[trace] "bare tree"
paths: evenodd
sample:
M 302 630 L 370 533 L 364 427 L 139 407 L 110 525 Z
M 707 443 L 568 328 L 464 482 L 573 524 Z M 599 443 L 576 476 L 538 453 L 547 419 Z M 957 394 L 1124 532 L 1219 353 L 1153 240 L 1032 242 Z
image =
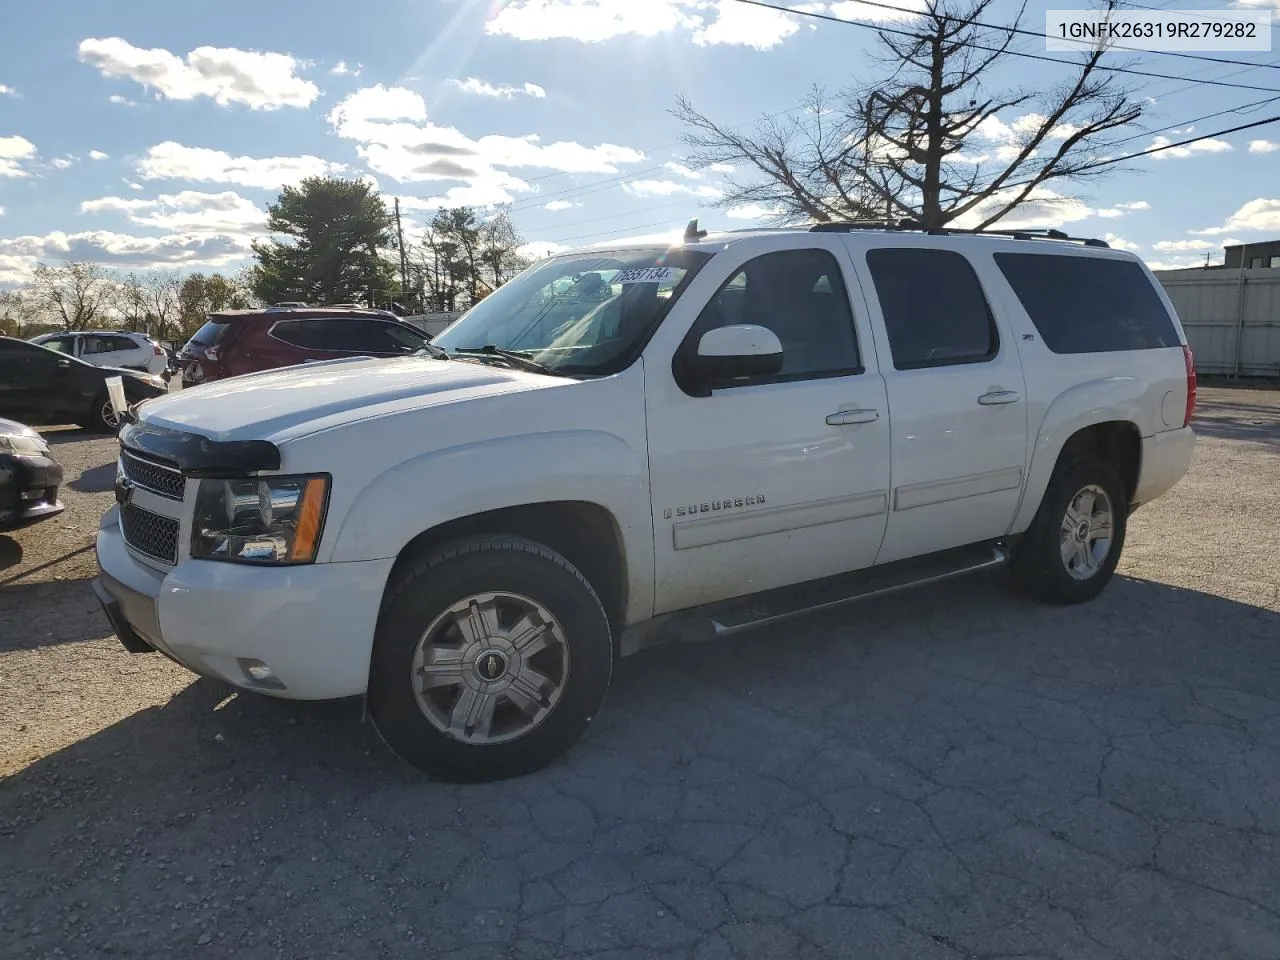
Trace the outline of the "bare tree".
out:
M 28 294 L 34 306 L 59 324 L 66 330 L 84 330 L 104 321 L 108 318 L 115 292 L 115 283 L 111 275 L 99 265 L 86 262 L 69 262 L 57 265 L 37 264 L 31 279 Z
M 683 140 L 696 151 L 689 163 L 701 168 L 724 163 L 745 167 L 750 180 L 732 180 L 717 206 L 760 205 L 777 222 L 910 218 L 932 228 L 966 215 L 980 228 L 994 224 L 1055 181 L 1079 181 L 1114 170 L 1090 166 L 1106 148 L 1110 132 L 1138 121 L 1143 108 L 1111 73 L 1098 70 L 1103 47 L 1085 53 L 1071 78 L 1041 91 L 1013 90 L 991 93 L 986 88 L 987 74 L 1012 55 L 1026 4 L 1009 25 L 993 25 L 982 19 L 993 0 L 929 0 L 921 16 L 878 33 L 889 74 L 884 80 L 851 88 L 831 97 L 818 88 L 803 102 L 800 116 L 786 120 L 765 118 L 749 133 L 739 133 L 704 116 L 682 97 L 673 113 L 690 128 Z M 1024 111 L 1011 126 L 1002 118 L 1015 110 Z
M 182 280 L 178 273 L 171 271 L 155 271 L 146 276 L 142 284 L 143 301 L 145 308 L 148 332 L 153 339 L 162 341 L 170 339 L 177 330 L 181 313 L 181 302 L 179 296 Z
M 505 282 L 527 264 L 517 251 L 523 242 L 507 212 L 502 208 L 484 215 L 473 208 L 463 207 L 439 211 L 424 230 L 419 244 L 407 244 L 411 293 L 410 300 L 417 300 L 429 312 L 452 312 L 472 305 Z
M 491 289 L 496 289 L 525 267 L 529 262 L 518 253 L 522 240 L 512 221 L 508 210 L 501 209 L 483 221 L 480 231 L 479 258 L 486 274 L 485 279 Z

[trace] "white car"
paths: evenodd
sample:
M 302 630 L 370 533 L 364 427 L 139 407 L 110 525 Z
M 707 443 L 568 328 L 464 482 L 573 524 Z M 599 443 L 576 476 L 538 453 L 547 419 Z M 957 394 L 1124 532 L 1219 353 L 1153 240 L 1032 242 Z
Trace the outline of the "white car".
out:
M 1029 594 L 1057 604 L 1091 600 L 1113 577 L 1131 511 L 1170 490 L 1187 471 L 1194 449 L 1195 368 L 1176 312 L 1142 260 L 1098 242 L 1024 233 L 1007 235 L 842 226 L 705 235 L 692 224 L 683 244 L 567 252 L 535 265 L 479 303 L 415 357 L 339 360 L 242 376 L 145 402 L 121 431 L 117 502 L 100 523 L 96 593 L 128 650 L 158 650 L 200 674 L 278 698 L 366 697 L 368 714 L 393 750 L 430 774 L 457 782 L 519 776 L 553 761 L 580 737 L 604 701 L 615 659 L 654 641 L 728 634 L 905 587 L 1004 565 Z
M 169 366 L 168 355 L 162 346 L 142 333 L 117 330 L 88 330 L 47 334 L 32 338 L 32 342 L 80 359 L 95 366 L 131 369 L 158 375 L 166 374 Z

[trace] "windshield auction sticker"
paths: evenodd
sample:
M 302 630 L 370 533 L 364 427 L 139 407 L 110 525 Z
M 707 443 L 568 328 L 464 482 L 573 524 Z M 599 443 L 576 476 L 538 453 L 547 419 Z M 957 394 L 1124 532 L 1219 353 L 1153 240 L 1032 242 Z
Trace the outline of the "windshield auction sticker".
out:
M 622 270 L 612 278 L 611 283 L 629 284 L 638 283 L 658 283 L 677 280 L 680 271 L 676 268 L 663 266 Z
M 1272 51 L 1272 9 L 1235 9 L 1226 10 L 1050 10 L 1046 12 L 1046 50 L 1064 52 L 1101 49 L 1116 51 Z

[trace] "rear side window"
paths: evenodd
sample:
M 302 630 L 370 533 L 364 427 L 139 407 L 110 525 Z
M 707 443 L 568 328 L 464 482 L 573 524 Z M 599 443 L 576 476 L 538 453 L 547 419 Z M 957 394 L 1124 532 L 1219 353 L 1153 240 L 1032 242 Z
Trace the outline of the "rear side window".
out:
M 1011 253 L 996 253 L 994 258 L 1048 348 L 1055 353 L 1068 354 L 1140 350 L 1181 345 L 1176 329 L 1160 297 L 1140 265 L 1133 261 L 1096 257 Z
M 220 322 L 210 318 L 192 337 L 189 342 L 207 347 L 217 345 L 227 334 L 231 328 L 231 323 L 225 320 Z
M 868 251 L 867 260 L 884 318 L 895 369 L 902 370 L 987 361 L 995 357 L 999 348 L 998 333 L 985 295 L 970 262 L 962 255 L 951 250 L 912 248 L 888 248 Z
M 394 325 L 372 320 L 335 318 L 285 321 L 276 324 L 270 333 L 273 337 L 304 349 L 342 352 L 391 354 L 412 352 L 422 347 L 426 337 Z

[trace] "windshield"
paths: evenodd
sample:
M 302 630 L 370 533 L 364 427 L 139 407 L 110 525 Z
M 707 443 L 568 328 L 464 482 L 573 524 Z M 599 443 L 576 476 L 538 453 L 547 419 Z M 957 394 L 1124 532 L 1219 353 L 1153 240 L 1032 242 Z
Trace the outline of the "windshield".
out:
M 481 301 L 432 342 L 452 353 L 490 346 L 524 355 L 555 374 L 596 376 L 612 374 L 628 366 L 684 288 L 711 255 L 703 252 L 663 247 L 560 256 L 534 265 Z
M 230 322 L 225 319 L 216 319 L 210 318 L 191 338 L 189 342 L 203 346 L 209 346 L 216 345 L 220 340 L 230 329 Z

